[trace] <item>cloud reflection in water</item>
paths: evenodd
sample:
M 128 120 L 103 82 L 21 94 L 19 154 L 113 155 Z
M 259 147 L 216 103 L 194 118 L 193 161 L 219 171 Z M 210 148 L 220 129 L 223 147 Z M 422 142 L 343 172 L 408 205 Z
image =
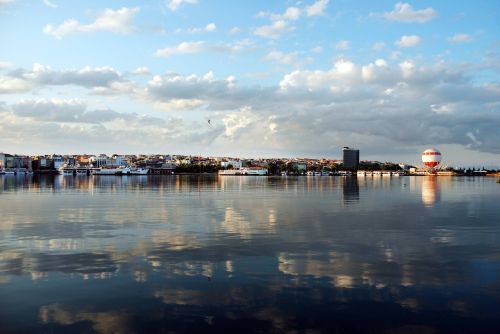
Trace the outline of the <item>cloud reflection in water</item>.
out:
M 361 316 L 380 330 L 385 329 L 383 322 L 390 315 L 398 326 L 404 326 L 409 312 L 414 314 L 413 323 L 420 328 L 446 328 L 424 316 L 428 310 L 439 311 L 451 320 L 462 317 L 490 319 L 495 309 L 485 310 L 482 305 L 498 306 L 499 250 L 499 228 L 492 219 L 498 212 L 495 200 L 499 196 L 488 183 L 453 183 L 443 186 L 441 179 L 373 178 L 227 178 L 179 177 L 42 178 L 0 183 L 2 220 L 0 224 L 0 295 L 3 304 L 16 301 L 15 290 L 21 288 L 36 301 L 21 307 L 19 317 L 35 312 L 27 305 L 37 305 L 41 329 L 58 323 L 61 327 L 49 327 L 57 331 L 72 325 L 77 332 L 89 323 L 95 332 L 103 333 L 140 331 L 149 322 L 158 324 L 173 321 L 175 330 L 183 332 L 181 324 L 190 319 L 204 330 L 243 319 L 251 321 L 247 329 L 278 330 L 335 328 L 335 322 L 320 308 L 325 305 L 335 314 L 350 317 L 362 306 Z M 58 302 L 64 296 L 58 284 L 74 291 L 79 298 Z M 389 312 L 377 322 L 368 315 L 378 308 Z M 111 296 L 93 294 L 93 288 L 114 295 L 112 305 L 105 301 Z M 482 195 L 469 198 L 466 191 L 476 191 L 481 186 Z M 1 304 L 0 315 L 9 314 Z M 11 326 L 22 329 L 22 322 Z

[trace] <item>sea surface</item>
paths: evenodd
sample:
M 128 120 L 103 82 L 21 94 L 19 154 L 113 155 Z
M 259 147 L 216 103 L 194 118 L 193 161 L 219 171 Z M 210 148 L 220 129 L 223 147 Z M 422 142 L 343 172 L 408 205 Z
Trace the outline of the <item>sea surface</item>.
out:
M 500 184 L 490 177 L 302 177 L 170 176 L 0 176 L 0 333 L 364 333 L 500 333 Z

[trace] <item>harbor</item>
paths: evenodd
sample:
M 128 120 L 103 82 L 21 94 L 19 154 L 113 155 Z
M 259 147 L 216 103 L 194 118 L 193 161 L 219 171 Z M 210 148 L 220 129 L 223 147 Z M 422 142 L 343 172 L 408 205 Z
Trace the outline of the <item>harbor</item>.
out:
M 441 164 L 441 153 L 435 149 L 424 151 L 422 155 L 422 164 L 417 164 L 386 162 L 359 159 L 359 150 L 345 147 L 341 151 L 342 159 L 322 158 L 248 158 L 226 157 L 212 157 L 166 154 L 138 155 L 108 155 L 104 154 L 94 155 L 48 155 L 30 156 L 0 153 L 0 175 L 61 174 L 67 176 L 111 176 L 212 174 L 222 176 L 296 176 L 320 177 L 331 176 L 383 177 L 418 176 L 500 176 L 498 169 L 452 167 L 447 164 Z

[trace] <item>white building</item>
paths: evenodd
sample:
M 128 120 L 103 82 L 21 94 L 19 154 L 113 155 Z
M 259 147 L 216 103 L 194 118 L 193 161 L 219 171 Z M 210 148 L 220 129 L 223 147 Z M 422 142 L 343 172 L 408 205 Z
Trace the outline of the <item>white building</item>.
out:
M 242 168 L 243 162 L 239 160 L 232 160 L 230 161 L 222 161 L 221 163 L 221 167 L 226 168 L 231 165 L 234 169 L 238 169 Z

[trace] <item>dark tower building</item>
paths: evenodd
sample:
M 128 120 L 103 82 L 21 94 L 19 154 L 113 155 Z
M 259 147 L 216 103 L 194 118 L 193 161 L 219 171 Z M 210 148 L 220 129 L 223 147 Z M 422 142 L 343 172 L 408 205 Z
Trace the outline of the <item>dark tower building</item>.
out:
M 344 168 L 351 169 L 357 169 L 357 168 L 359 164 L 359 150 L 350 148 L 348 147 L 343 147 L 343 164 Z

